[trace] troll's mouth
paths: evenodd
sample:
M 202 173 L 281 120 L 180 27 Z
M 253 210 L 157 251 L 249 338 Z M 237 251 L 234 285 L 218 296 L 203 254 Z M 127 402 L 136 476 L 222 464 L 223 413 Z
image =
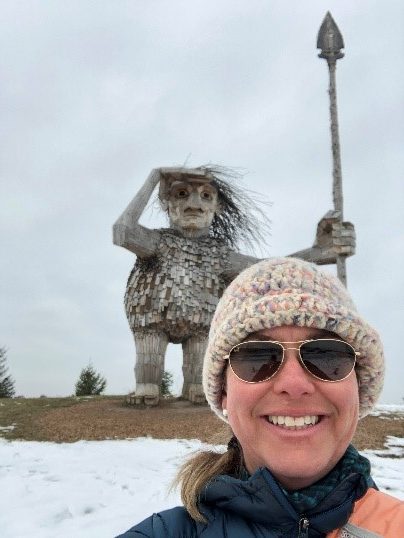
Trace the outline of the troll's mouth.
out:
M 202 209 L 198 208 L 188 208 L 184 210 L 184 214 L 187 215 L 194 216 L 198 216 L 204 213 Z

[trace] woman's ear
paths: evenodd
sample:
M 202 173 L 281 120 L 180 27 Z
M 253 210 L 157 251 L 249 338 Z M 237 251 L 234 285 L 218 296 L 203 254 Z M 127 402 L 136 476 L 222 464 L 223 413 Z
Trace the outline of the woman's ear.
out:
M 222 385 L 222 400 L 221 402 L 222 410 L 227 409 L 227 368 L 224 372 L 223 380 Z
M 222 406 L 222 410 L 227 409 L 227 396 L 225 392 L 223 392 L 221 406 Z

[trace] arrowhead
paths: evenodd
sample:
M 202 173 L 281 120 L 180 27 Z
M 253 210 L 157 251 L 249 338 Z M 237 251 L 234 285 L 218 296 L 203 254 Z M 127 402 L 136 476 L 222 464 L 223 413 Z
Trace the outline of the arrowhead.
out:
M 322 58 L 327 58 L 334 57 L 335 59 L 342 58 L 344 54 L 340 50 L 345 47 L 342 35 L 330 12 L 327 12 L 319 29 L 317 40 L 317 48 L 322 50 L 319 56 Z

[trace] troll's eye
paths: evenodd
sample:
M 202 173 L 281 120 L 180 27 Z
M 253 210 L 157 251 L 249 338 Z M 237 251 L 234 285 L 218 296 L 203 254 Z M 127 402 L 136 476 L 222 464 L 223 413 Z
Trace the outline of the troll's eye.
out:
M 183 189 L 182 189 L 178 191 L 177 190 L 176 197 L 179 198 L 185 198 L 189 195 L 188 194 L 187 190 Z
M 203 193 L 202 191 L 201 197 L 205 200 L 211 200 L 212 198 L 212 194 L 210 192 L 204 191 Z

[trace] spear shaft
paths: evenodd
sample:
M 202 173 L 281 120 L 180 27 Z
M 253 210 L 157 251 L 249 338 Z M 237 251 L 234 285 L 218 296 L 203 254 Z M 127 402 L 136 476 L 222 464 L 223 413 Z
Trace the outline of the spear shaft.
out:
M 317 48 L 321 49 L 319 57 L 327 60 L 329 71 L 329 86 L 330 110 L 331 134 L 333 165 L 333 198 L 334 208 L 338 213 L 338 217 L 341 222 L 343 221 L 343 203 L 342 180 L 341 158 L 339 138 L 338 116 L 336 86 L 336 61 L 345 55 L 340 51 L 344 46 L 343 38 L 337 26 L 330 13 L 328 11 L 319 30 L 317 42 Z M 346 265 L 346 257 L 338 255 L 336 261 L 338 278 L 347 286 Z

